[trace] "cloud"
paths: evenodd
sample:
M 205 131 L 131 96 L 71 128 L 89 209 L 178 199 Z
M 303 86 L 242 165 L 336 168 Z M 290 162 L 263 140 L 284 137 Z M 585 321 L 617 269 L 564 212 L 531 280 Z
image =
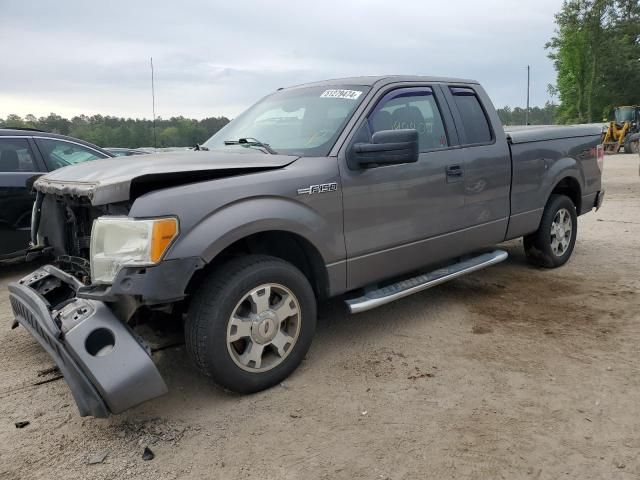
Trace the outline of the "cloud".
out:
M 546 85 L 554 81 L 553 67 L 543 47 L 554 31 L 553 14 L 561 7 L 561 0 L 520 0 L 516 7 L 497 0 L 444 2 L 324 1 L 217 2 L 190 0 L 180 2 L 130 1 L 91 2 L 70 0 L 64 2 L 4 0 L 0 20 L 0 43 L 3 47 L 3 71 L 0 77 L 0 117 L 10 113 L 43 115 L 53 111 L 65 115 L 100 113 L 122 116 L 151 117 L 151 102 L 149 57 L 154 56 L 156 87 L 156 112 L 163 117 L 181 115 L 198 118 L 216 115 L 235 116 L 254 101 L 281 86 L 336 77 L 378 74 L 414 74 L 454 76 L 479 79 L 498 105 L 523 105 L 526 97 L 526 64 L 532 65 L 532 104 L 542 104 L 547 100 Z

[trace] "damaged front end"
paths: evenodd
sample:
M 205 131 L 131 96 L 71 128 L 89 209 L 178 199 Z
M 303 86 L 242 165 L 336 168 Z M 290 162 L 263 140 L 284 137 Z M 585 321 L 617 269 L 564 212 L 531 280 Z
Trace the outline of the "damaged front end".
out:
M 17 322 L 30 332 L 49 354 L 59 368 L 71 390 L 81 416 L 107 417 L 111 413 L 116 414 L 167 392 L 167 387 L 151 358 L 149 349 L 138 339 L 129 327 L 118 319 L 107 305 L 100 301 L 78 298 L 74 295 L 83 285 L 78 279 L 51 265 L 46 265 L 17 282 L 9 285 L 11 305 Z
M 130 277 L 138 273 L 138 269 L 124 269 L 113 285 L 93 285 L 91 281 L 90 258 L 91 227 L 95 219 L 104 215 L 126 215 L 129 209 L 125 203 L 95 207 L 85 197 L 44 194 L 38 190 L 32 225 L 34 242 L 38 246 L 32 251 L 50 253 L 55 257 L 55 265 L 45 265 L 18 281 L 9 285 L 10 301 L 16 321 L 34 336 L 55 362 L 70 388 L 81 416 L 107 417 L 111 413 L 116 414 L 167 392 L 167 387 L 152 360 L 150 350 L 127 324 L 130 318 L 147 300 L 135 286 L 143 284 L 145 275 L 137 275 L 135 283 Z

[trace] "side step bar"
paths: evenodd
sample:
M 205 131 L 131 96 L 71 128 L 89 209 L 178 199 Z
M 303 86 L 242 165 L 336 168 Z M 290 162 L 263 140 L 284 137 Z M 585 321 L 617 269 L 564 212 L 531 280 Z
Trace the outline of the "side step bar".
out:
M 360 313 L 408 296 L 459 277 L 482 269 L 506 260 L 508 256 L 507 252 L 502 250 L 496 250 L 492 252 L 482 254 L 436 270 L 407 279 L 398 282 L 381 288 L 369 291 L 362 296 L 344 301 L 351 313 Z

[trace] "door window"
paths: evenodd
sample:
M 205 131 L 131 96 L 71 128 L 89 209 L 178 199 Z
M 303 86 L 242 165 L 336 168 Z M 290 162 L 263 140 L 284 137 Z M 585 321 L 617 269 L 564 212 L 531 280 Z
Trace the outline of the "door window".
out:
M 85 146 L 61 140 L 48 138 L 38 138 L 36 141 L 41 152 L 49 169 L 54 170 L 66 166 L 84 162 L 101 158 L 106 158 L 107 156 Z
M 448 143 L 446 132 L 440 112 L 435 98 L 432 89 L 427 87 L 418 88 L 406 88 L 395 90 L 385 95 L 378 103 L 368 119 L 370 134 L 383 130 L 414 129 L 418 132 L 420 152 L 447 147 Z
M 27 138 L 4 138 L 0 137 L 0 172 L 33 172 L 37 171 L 33 155 Z
M 489 123 L 484 110 L 474 90 L 470 88 L 449 87 L 459 114 L 461 118 L 466 139 L 465 144 L 482 144 L 491 143 L 493 138 Z

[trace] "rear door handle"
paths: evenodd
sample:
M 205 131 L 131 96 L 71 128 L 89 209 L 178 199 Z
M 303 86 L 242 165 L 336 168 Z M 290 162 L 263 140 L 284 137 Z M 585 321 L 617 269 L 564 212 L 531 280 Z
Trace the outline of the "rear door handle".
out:
M 449 183 L 461 180 L 463 176 L 463 170 L 461 165 L 450 165 L 446 167 L 447 184 Z

